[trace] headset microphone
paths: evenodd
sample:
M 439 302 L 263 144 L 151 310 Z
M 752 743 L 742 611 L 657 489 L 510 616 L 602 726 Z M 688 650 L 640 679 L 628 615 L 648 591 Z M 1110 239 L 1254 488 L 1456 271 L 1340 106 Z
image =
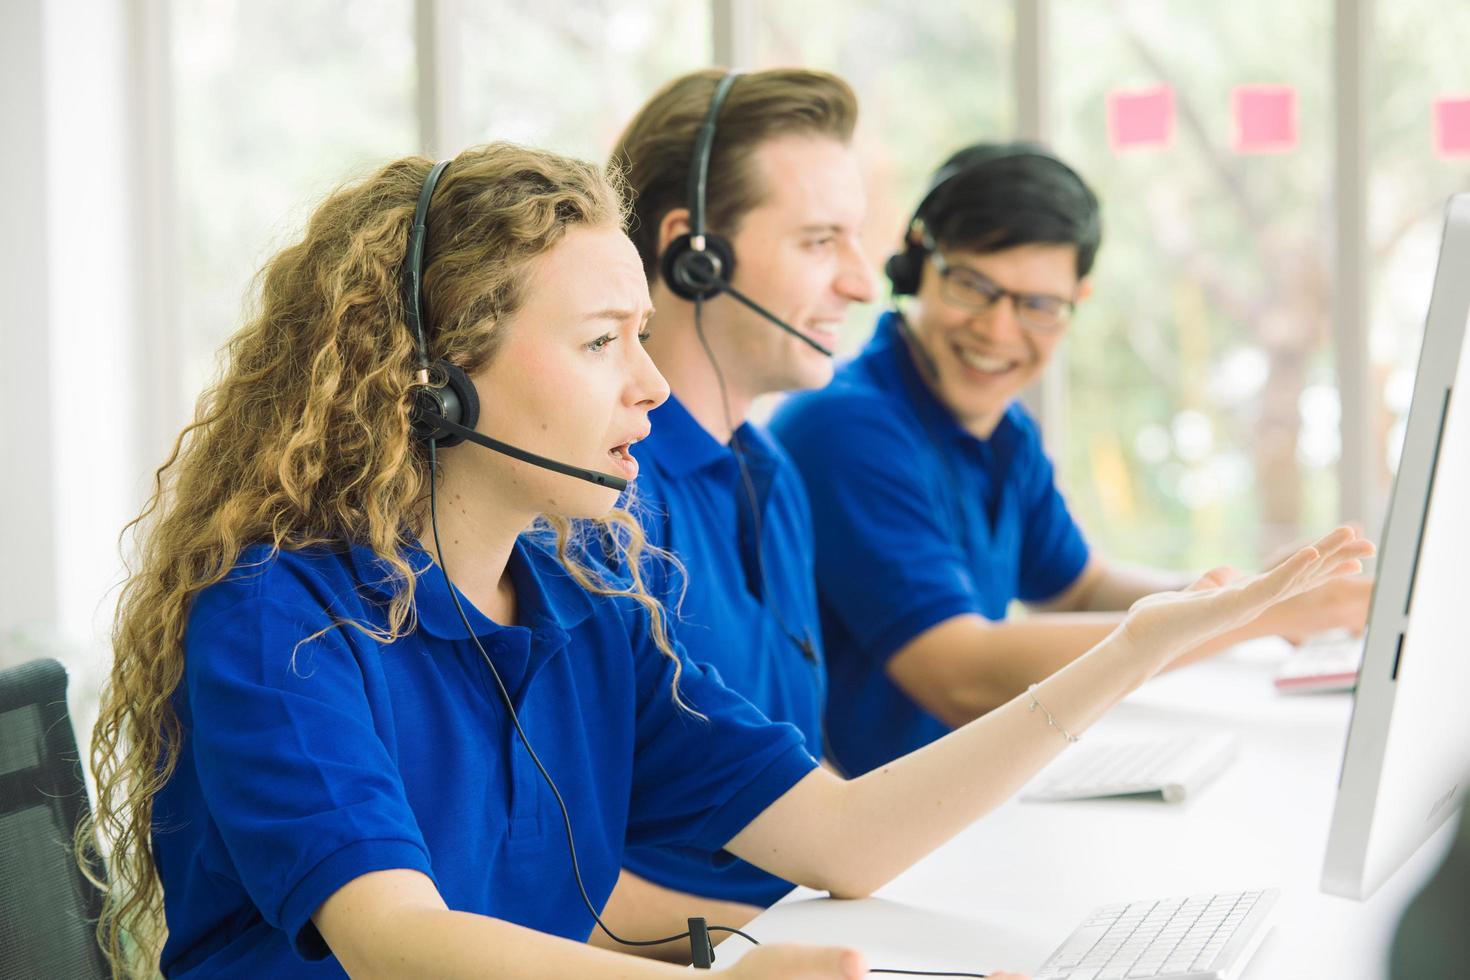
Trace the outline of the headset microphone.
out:
M 541 468 L 621 491 L 627 489 L 628 483 L 626 479 L 598 471 L 583 468 L 564 463 L 523 450 L 441 417 L 435 420 L 438 425 L 451 434 L 465 440 Z
M 787 333 L 828 357 L 834 356 L 834 350 L 822 344 L 778 317 L 731 286 L 725 283 L 722 290 L 736 300 Z
M 735 288 L 728 281 L 718 277 L 714 282 L 704 286 L 705 292 L 699 299 L 703 300 L 724 293 L 785 332 L 803 342 L 822 354 L 829 357 L 834 356 L 834 350 L 822 344 L 785 321 Z
M 628 481 L 621 477 L 560 462 L 516 447 L 475 431 L 479 413 L 478 390 L 461 368 L 443 359 L 430 362 L 424 324 L 422 282 L 426 255 L 428 207 L 439 179 L 449 163 L 443 160 L 432 168 L 425 181 L 418 200 L 405 261 L 402 285 L 406 319 L 415 339 L 418 367 L 412 394 L 412 421 L 414 437 L 419 441 L 442 449 L 468 441 L 535 466 L 619 491 L 627 489 Z M 432 380 L 436 374 L 443 384 L 434 384 Z
M 478 391 L 461 368 L 443 359 L 430 363 L 423 324 L 421 284 L 427 235 L 427 210 L 433 191 L 448 161 L 433 166 L 421 191 L 412 228 L 402 281 L 407 322 L 416 339 L 418 360 L 412 397 L 412 429 L 414 437 L 427 447 L 430 519 L 435 558 L 461 622 L 495 682 L 496 690 L 519 739 L 556 801 L 564 825 L 573 875 L 585 907 L 597 926 L 611 939 L 625 946 L 648 947 L 689 940 L 695 968 L 708 969 L 715 958 L 709 932 L 722 932 L 740 936 L 757 946 L 758 940 L 734 927 L 710 925 L 702 918 L 689 918 L 686 932 L 654 939 L 634 940 L 621 937 L 606 925 L 589 895 L 580 869 L 569 810 L 558 787 L 534 749 L 516 711 L 515 704 L 494 663 L 471 624 L 445 562 L 440 539 L 437 500 L 437 449 L 468 441 L 538 467 L 623 491 L 627 485 L 626 479 L 542 457 L 479 433 L 474 429 L 479 413 Z M 786 330 L 792 328 L 724 284 L 725 291 Z M 940 974 L 921 971 L 872 969 L 873 973 L 981 977 L 985 974 Z M 436 371 L 443 384 L 433 384 Z M 705 258 L 702 241 L 698 257 Z

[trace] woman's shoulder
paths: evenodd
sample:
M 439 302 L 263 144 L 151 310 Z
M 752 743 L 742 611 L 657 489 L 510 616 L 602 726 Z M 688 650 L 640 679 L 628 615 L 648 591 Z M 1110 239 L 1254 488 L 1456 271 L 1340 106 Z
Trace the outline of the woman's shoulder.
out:
M 276 547 L 268 543 L 253 543 L 242 548 L 228 572 L 219 580 L 201 590 L 195 599 L 190 614 L 191 624 L 198 624 L 245 603 L 255 606 L 280 604 L 341 613 L 342 597 L 357 594 L 357 587 L 363 579 L 363 566 L 375 564 L 371 554 L 360 554 L 351 547 L 319 545 L 296 549 Z

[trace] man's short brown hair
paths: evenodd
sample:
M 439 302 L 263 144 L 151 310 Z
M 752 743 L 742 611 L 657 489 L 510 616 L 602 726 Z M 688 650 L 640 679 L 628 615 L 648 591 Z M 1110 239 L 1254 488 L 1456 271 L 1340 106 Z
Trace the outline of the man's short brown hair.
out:
M 834 74 L 804 69 L 775 69 L 742 74 L 735 82 L 718 116 L 707 185 L 706 223 L 709 231 L 733 237 L 744 215 L 762 203 L 767 192 L 749 166 L 750 156 L 763 142 L 782 135 L 805 134 L 828 137 L 849 144 L 857 118 L 857 98 L 848 84 Z M 689 207 L 688 186 L 697 133 L 707 114 L 714 90 L 726 73 L 723 69 L 703 69 L 673 79 L 649 99 L 620 136 L 610 156 L 609 169 L 622 172 L 632 197 L 627 230 L 640 255 L 650 283 L 657 276 L 659 224 L 671 210 Z

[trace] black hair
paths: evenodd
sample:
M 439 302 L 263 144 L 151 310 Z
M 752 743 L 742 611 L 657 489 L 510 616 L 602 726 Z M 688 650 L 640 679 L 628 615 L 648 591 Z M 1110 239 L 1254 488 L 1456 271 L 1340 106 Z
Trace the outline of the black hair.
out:
M 1092 268 L 1101 240 L 1101 219 L 1098 198 L 1077 173 L 1037 143 L 977 143 L 955 152 L 936 172 L 936 180 L 944 181 L 922 203 L 916 217 L 922 220 L 929 237 L 938 245 L 979 252 L 993 252 L 1028 244 L 1067 244 L 1076 247 L 1078 278 L 1085 277 Z

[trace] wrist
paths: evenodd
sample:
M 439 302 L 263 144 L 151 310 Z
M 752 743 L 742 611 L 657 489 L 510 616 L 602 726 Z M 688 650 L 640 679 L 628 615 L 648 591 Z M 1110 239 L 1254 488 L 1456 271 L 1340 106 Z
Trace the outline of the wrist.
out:
M 1114 661 L 1118 670 L 1136 675 L 1132 687 L 1141 684 L 1159 672 L 1184 651 L 1167 648 L 1164 644 L 1142 637 L 1131 627 L 1131 617 L 1125 619 L 1105 640 L 1102 647 L 1109 659 Z
M 1283 632 L 1283 625 L 1278 621 L 1274 605 L 1262 611 L 1256 618 L 1241 626 L 1231 631 L 1226 635 L 1234 642 L 1239 642 L 1277 635 Z

